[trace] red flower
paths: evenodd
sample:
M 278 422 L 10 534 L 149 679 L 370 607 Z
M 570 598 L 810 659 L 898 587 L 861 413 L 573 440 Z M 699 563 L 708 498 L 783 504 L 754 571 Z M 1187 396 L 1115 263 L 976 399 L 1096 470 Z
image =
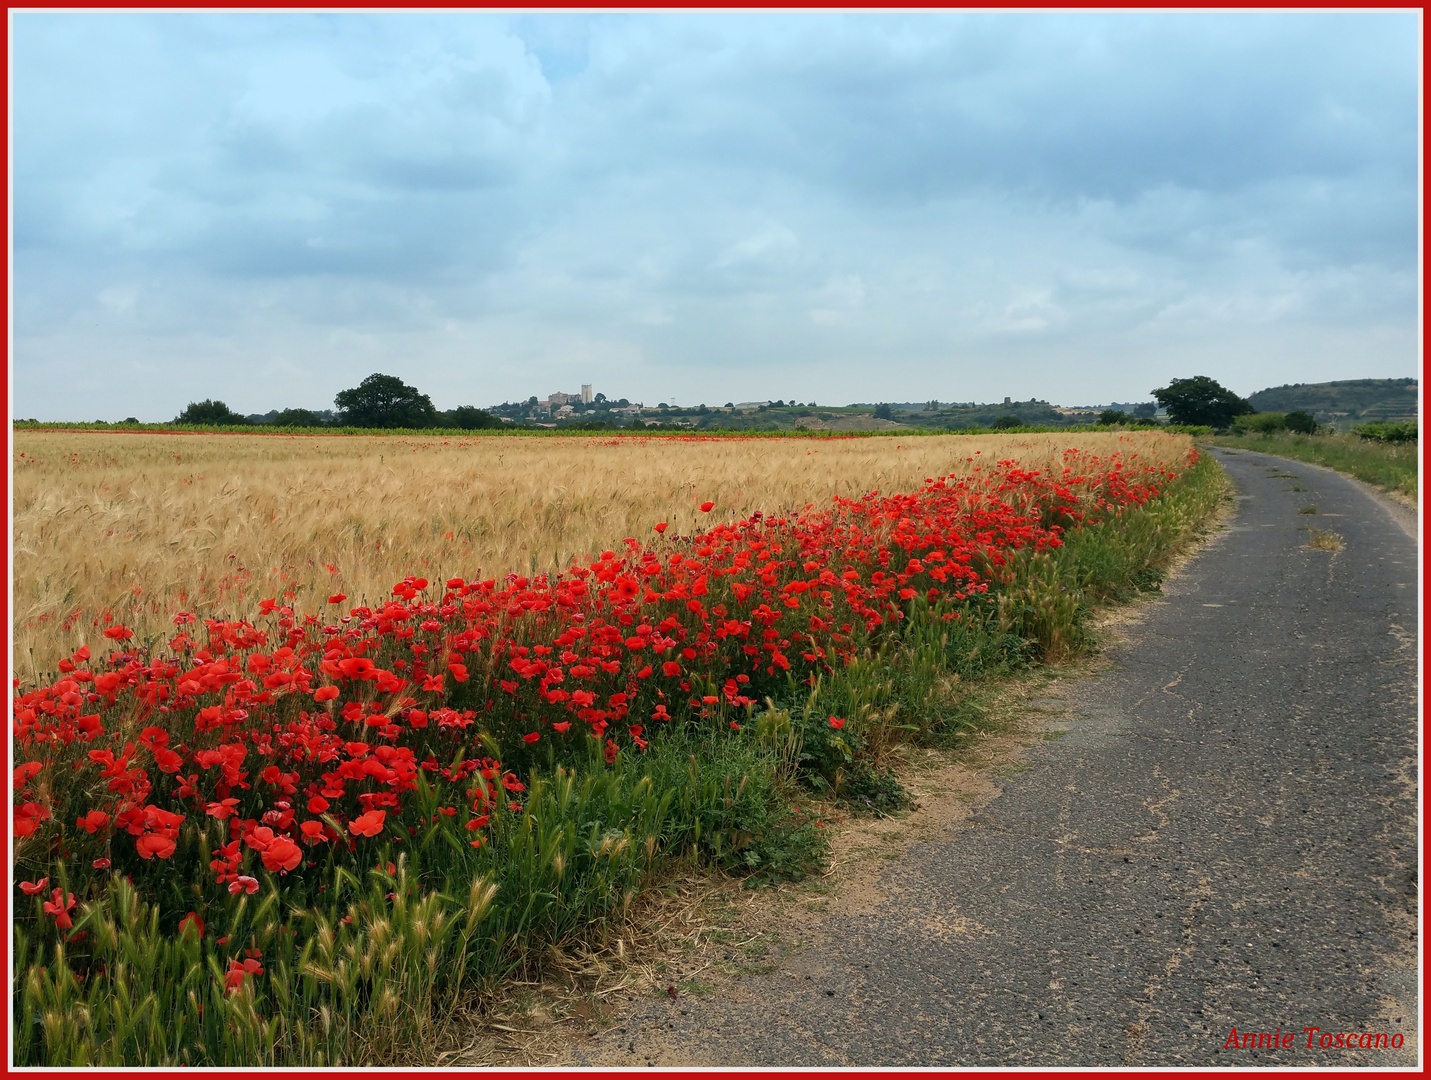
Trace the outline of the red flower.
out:
M 349 822 L 349 831 L 354 835 L 373 837 L 377 836 L 382 830 L 386 815 L 386 810 L 374 810 L 361 815 Z
M 668 526 L 666 522 L 660 522 L 653 527 L 658 534 L 664 533 Z
M 301 823 L 300 830 L 303 834 L 304 841 L 310 845 L 322 842 L 326 839 L 323 824 L 318 821 L 309 820 Z
M 28 762 L 17 767 L 13 774 L 13 782 L 14 790 L 19 790 L 23 788 L 30 778 L 37 774 L 43 766 L 38 762 Z
M 206 810 L 207 814 L 219 820 L 225 820 L 232 814 L 239 803 L 238 798 L 227 798 L 222 801 L 208 804 Z
M 33 802 L 27 802 L 16 808 L 13 823 L 13 833 L 15 838 L 23 838 L 33 835 L 40 821 L 47 819 L 51 816 L 48 808 Z
M 336 605 L 341 603 L 348 598 L 345 594 L 338 593 L 333 595 L 328 598 L 328 603 Z
M 108 869 L 112 862 L 107 858 L 98 858 L 93 861 L 92 867 L 96 869 Z
M 529 744 L 532 744 L 539 741 L 540 737 L 539 733 L 533 732 L 523 736 L 523 741 Z
M 302 849 L 287 836 L 277 836 L 262 850 L 262 858 L 265 868 L 271 871 L 285 873 L 296 868 L 303 860 Z
M 178 933 L 182 937 L 187 927 L 193 926 L 199 938 L 203 937 L 205 930 L 205 921 L 194 912 L 190 911 L 180 922 L 178 928 Z
M 107 628 L 103 632 L 104 636 L 113 640 L 122 641 L 134 636 L 133 631 L 121 625 L 117 624 Z
M 225 981 L 227 992 L 233 992 L 243 985 L 246 975 L 262 975 L 264 971 L 263 967 L 254 959 L 247 959 L 241 962 L 236 959 L 230 961 Z
M 52 889 L 51 900 L 43 903 L 44 912 L 55 915 L 57 929 L 70 929 L 74 925 L 68 913 L 75 905 L 75 899 L 73 893 L 66 893 L 60 888 Z
M 155 833 L 145 833 L 136 840 L 136 850 L 142 859 L 148 860 L 156 856 L 162 859 L 166 859 L 173 855 L 176 845 L 174 840 L 166 836 Z
M 229 885 L 229 892 L 234 895 L 243 890 L 250 895 L 257 892 L 259 887 L 259 882 L 255 878 L 245 875 L 238 875 Z
M 309 811 L 316 814 L 320 814 L 330 808 L 328 800 L 319 795 L 315 795 L 308 802 L 307 807 Z
M 563 721 L 551 724 L 552 729 L 560 733 L 565 733 L 571 726 L 571 721 Z
M 48 885 L 49 878 L 46 876 L 38 882 L 19 881 L 18 885 L 27 895 L 36 895 L 43 891 Z
M 110 821 L 110 815 L 102 811 L 92 810 L 85 815 L 77 819 L 76 824 L 91 835 L 104 826 Z
M 339 696 L 339 689 L 335 686 L 323 686 L 314 691 L 313 698 L 315 702 L 322 702 L 334 699 Z
M 705 501 L 700 506 L 700 511 L 703 513 L 708 513 L 714 508 L 714 501 Z
M 829 719 L 829 724 L 832 729 L 842 729 L 845 724 L 845 720 L 831 716 Z

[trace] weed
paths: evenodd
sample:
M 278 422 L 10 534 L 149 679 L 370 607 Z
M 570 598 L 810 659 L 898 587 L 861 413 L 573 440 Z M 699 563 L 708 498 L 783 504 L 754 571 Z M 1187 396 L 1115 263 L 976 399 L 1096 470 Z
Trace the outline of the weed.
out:
M 1345 546 L 1343 538 L 1335 532 L 1313 529 L 1307 544 L 1303 546 L 1308 548 L 1333 552 L 1340 552 Z
M 1313 515 L 1318 513 L 1318 508 L 1314 506 L 1304 506 L 1299 509 L 1298 513 L 1302 515 Z

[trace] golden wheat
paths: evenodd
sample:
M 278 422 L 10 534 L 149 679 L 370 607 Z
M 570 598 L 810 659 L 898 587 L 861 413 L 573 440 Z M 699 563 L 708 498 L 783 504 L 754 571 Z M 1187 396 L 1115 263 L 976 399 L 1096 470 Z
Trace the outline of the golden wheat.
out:
M 21 680 L 33 679 L 82 643 L 103 645 L 93 621 L 107 611 L 143 636 L 164 632 L 174 611 L 187 609 L 201 616 L 250 615 L 261 597 L 289 594 L 299 612 L 318 612 L 329 594 L 345 592 L 353 603 L 382 598 L 403 575 L 480 577 L 553 570 L 631 537 L 650 539 L 655 522 L 668 521 L 673 536 L 714 520 L 823 504 L 832 496 L 915 489 L 927 477 L 965 471 L 976 462 L 1013 458 L 1030 468 L 1052 467 L 1072 445 L 1104 456 L 1121 450 L 1158 463 L 1181 461 L 1189 439 L 1156 432 L 834 439 L 511 438 L 341 437 L 22 431 L 13 433 L 13 657 Z M 697 509 L 707 499 L 717 502 L 709 518 Z

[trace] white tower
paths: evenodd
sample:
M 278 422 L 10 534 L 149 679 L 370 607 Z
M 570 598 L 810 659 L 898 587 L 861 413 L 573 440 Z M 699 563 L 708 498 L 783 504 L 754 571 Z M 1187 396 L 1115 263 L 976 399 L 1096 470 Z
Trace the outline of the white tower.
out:
M 583 404 L 591 404 L 593 400 L 592 384 L 581 384 L 580 397 Z

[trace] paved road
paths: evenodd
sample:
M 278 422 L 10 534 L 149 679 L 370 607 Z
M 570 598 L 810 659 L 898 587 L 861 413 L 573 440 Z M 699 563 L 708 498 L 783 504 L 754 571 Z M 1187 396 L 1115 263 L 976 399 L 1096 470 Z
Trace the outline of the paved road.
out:
M 747 976 L 720 997 L 635 1002 L 598 1046 L 578 1049 L 577 1061 L 633 1066 L 1411 1065 L 1416 1041 L 1417 546 L 1393 514 L 1358 485 L 1326 470 L 1253 454 L 1216 452 L 1235 481 L 1240 505 L 1231 526 L 1198 554 L 1115 655 L 1111 673 L 1073 685 L 1075 720 L 1067 736 L 1029 751 L 1029 769 L 1002 782 L 1002 791 L 966 826 L 912 849 L 885 872 L 889 898 L 866 914 L 832 914 L 823 939 L 770 974 Z M 1401 1032 L 1410 1040 L 1401 1055 L 1306 1047 L 1308 1026 L 1327 1032 Z M 1293 1033 L 1292 1048 L 1249 1050 L 1224 1047 L 1233 1030 Z M 1345 541 L 1341 552 L 1307 549 L 1308 527 L 1336 531 Z

